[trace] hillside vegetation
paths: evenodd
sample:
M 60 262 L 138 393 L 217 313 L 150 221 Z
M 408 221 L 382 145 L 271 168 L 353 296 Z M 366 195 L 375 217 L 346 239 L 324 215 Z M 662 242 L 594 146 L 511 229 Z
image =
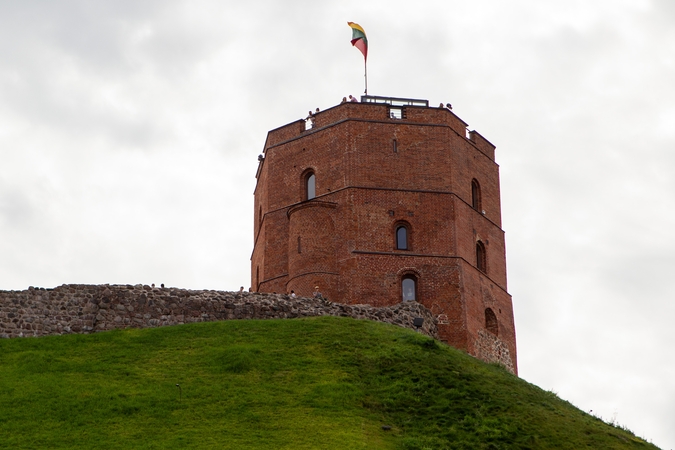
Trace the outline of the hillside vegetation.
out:
M 333 317 L 303 319 L 228 321 L 139 330 L 122 330 L 95 334 L 0 340 L 0 448 L 23 449 L 49 448 L 86 449 L 432 449 L 616 449 L 655 448 L 625 430 L 611 426 L 494 365 L 489 365 L 407 329 L 375 322 Z

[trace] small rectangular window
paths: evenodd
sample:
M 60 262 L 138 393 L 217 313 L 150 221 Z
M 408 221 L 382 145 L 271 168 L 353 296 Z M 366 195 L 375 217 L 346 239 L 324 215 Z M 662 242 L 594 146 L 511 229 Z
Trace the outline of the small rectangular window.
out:
M 408 229 L 404 226 L 399 226 L 396 231 L 396 249 L 407 250 L 408 248 Z
M 310 200 L 316 197 L 316 179 L 314 173 L 310 172 L 307 177 L 306 180 L 306 200 Z
M 409 276 L 402 279 L 401 287 L 402 289 L 402 301 L 416 301 L 416 281 L 411 277 Z

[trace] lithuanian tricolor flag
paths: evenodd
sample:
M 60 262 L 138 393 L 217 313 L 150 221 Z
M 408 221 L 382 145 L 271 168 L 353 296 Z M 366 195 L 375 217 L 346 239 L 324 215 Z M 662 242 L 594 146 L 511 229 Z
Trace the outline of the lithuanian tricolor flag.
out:
M 365 31 L 363 29 L 361 26 L 353 22 L 348 22 L 348 24 L 352 29 L 352 37 L 351 44 L 361 51 L 364 56 L 364 60 L 367 60 L 368 47 L 368 43 Z

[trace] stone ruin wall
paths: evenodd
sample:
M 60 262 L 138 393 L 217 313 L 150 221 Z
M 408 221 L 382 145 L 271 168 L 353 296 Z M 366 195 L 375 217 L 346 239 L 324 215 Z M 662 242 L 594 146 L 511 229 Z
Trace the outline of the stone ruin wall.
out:
M 378 321 L 414 329 L 413 318 L 424 317 L 424 323 L 419 331 L 435 339 L 439 339 L 436 320 L 430 310 L 415 302 L 406 302 L 387 307 L 375 307 L 368 305 L 345 305 L 322 299 L 306 298 L 291 298 L 287 295 L 244 292 L 233 292 L 155 287 L 144 285 L 64 285 L 51 289 L 31 287 L 22 291 L 0 291 L 0 338 L 7 338 L 96 332 L 124 328 L 143 328 L 176 325 L 188 323 L 241 319 L 270 319 L 321 316 L 339 316 Z M 477 341 L 477 357 L 487 362 L 499 362 L 513 373 L 513 367 L 508 350 L 499 340 L 485 332 Z
M 496 336 L 485 330 L 478 330 L 478 336 L 474 343 L 477 358 L 489 363 L 499 363 L 512 373 L 515 373 L 512 360 L 508 346 Z
M 153 287 L 144 285 L 63 285 L 53 289 L 32 288 L 22 291 L 0 291 L 0 337 L 5 338 L 52 335 L 74 333 L 88 333 L 123 328 L 143 328 L 222 320 L 292 318 L 316 316 L 341 316 L 385 322 L 413 329 L 413 317 L 424 317 L 424 324 L 419 331 L 438 340 L 438 332 L 434 318 L 430 311 L 420 304 L 412 302 L 403 303 L 390 307 L 377 308 L 369 305 L 343 305 L 322 299 L 306 298 L 291 298 L 287 295 Z

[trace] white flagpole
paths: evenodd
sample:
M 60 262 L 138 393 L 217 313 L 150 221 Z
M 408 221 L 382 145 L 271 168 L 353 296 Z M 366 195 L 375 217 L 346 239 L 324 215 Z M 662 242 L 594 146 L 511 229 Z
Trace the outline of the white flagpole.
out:
M 365 58 L 364 59 L 364 68 L 365 74 L 364 72 L 365 82 L 365 95 L 369 95 L 367 93 L 367 62 Z

